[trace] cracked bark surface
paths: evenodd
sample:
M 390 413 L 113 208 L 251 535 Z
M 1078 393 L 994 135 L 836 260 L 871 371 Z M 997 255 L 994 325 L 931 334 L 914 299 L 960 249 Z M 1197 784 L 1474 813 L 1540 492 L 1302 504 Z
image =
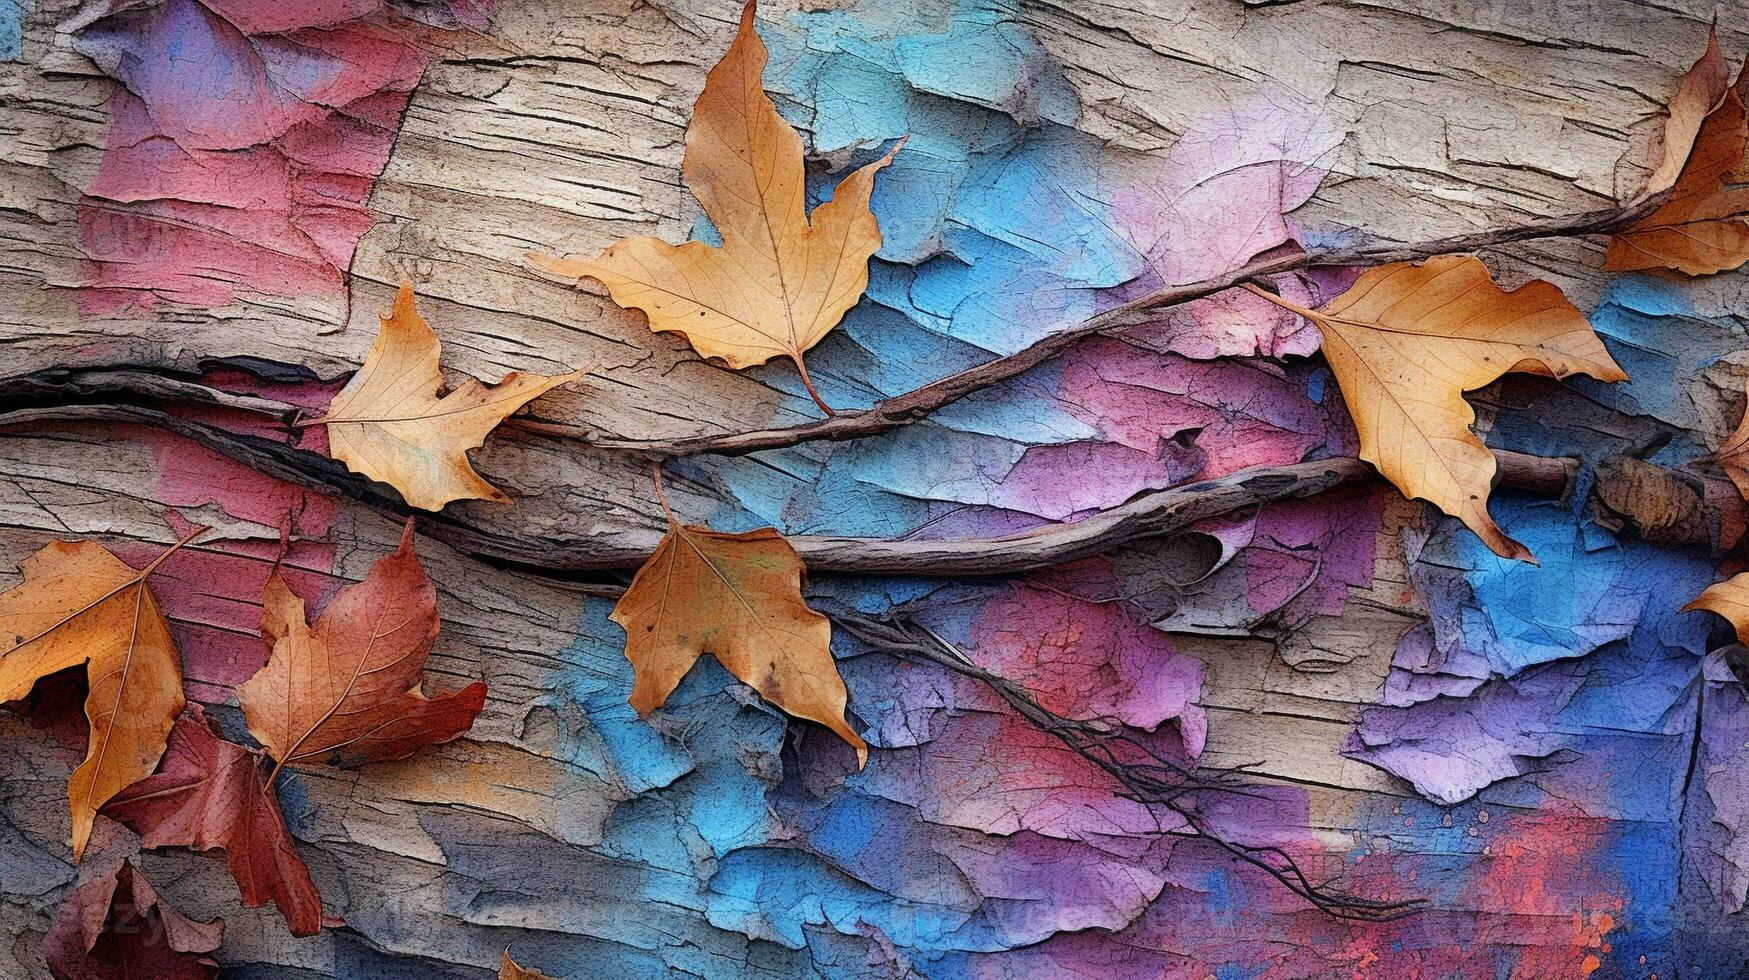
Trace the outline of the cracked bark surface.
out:
M 169 513 L 217 528 L 172 574 L 165 604 L 190 655 L 191 698 L 222 706 L 257 663 L 248 600 L 211 583 L 262 575 L 283 516 L 296 514 L 294 563 L 331 582 L 359 576 L 396 538 L 398 503 L 307 446 L 288 448 L 251 418 L 280 411 L 290 393 L 331 390 L 361 358 L 401 275 L 412 276 L 453 370 L 481 377 L 597 365 L 590 379 L 540 402 L 538 419 L 503 427 L 473 459 L 517 505 L 465 504 L 427 522 L 420 545 L 446 624 L 427 674 L 443 692 L 483 677 L 490 700 L 470 736 L 397 764 L 300 770 L 284 804 L 319 887 L 349 926 L 293 942 L 270 910 L 242 910 L 218 860 L 170 851 L 143 856 L 153 882 L 189 916 L 225 916 L 227 976 L 489 976 L 506 944 L 523 964 L 635 976 L 954 975 L 845 922 L 809 921 L 796 937 L 737 914 L 723 896 L 737 859 L 809 848 L 809 808 L 784 801 L 766 841 L 715 840 L 697 809 L 730 792 L 782 801 L 823 798 L 843 776 L 812 733 L 793 733 L 711 664 L 695 671 L 676 710 L 636 722 L 612 680 L 627 671 L 598 586 L 648 553 L 660 518 L 642 457 L 769 445 L 818 420 L 780 367 L 736 375 L 701 362 L 598 294 L 540 280 L 519 261 L 525 250 L 591 252 L 630 233 L 686 238 L 698 211 L 678 180 L 684 122 L 706 71 L 733 29 L 733 2 L 501 2 L 486 31 L 448 34 L 420 78 L 368 200 L 380 219 L 360 238 L 344 296 L 284 297 L 242 281 L 223 305 L 94 309 L 79 208 L 99 174 L 115 83 L 58 29 L 75 5 L 41 0 L 24 13 L 21 56 L 0 64 L 0 336 L 9 355 L 0 405 L 0 586 L 15 584 L 17 561 L 57 535 L 160 544 L 176 538 Z M 1063 126 L 1138 161 L 1169 150 L 1199 115 L 1279 84 L 1318 104 L 1344 136 L 1316 198 L 1296 215 L 1310 227 L 1365 230 L 1324 244 L 1329 262 L 1403 257 L 1376 249 L 1605 212 L 1622 193 L 1612 169 L 1698 50 L 1713 8 L 1641 4 L 1224 3 L 1123 5 L 1028 0 L 1003 10 L 1060 68 L 1077 110 Z M 1191 521 L 1333 488 L 1378 510 L 1367 582 L 1343 586 L 1334 607 L 1298 597 L 1256 621 L 1206 626 L 1239 586 L 1221 574 L 1163 585 L 1136 572 L 1114 594 L 1142 621 L 1200 624 L 1171 641 L 1201 665 L 1207 767 L 1249 767 L 1247 780 L 1304 794 L 1296 856 L 1343 871 L 1341 855 L 1424 852 L 1438 894 L 1437 846 L 1399 826 L 1403 820 L 1538 818 L 1533 789 L 1579 745 L 1512 744 L 1513 770 L 1462 802 L 1431 810 L 1413 783 L 1343 752 L 1366 714 L 1403 677 L 1392 655 L 1427 628 L 1438 521 L 1384 491 L 1351 459 L 1275 465 L 1262 485 L 1234 477 L 1185 514 L 1181 489 L 1150 489 L 1081 524 L 1055 523 L 1061 544 L 967 549 L 910 537 L 889 548 L 841 530 L 836 509 L 797 515 L 798 546 L 816 572 L 1009 573 L 1104 551 L 1142 568 L 1183 561 Z M 1741 402 L 1742 369 L 1731 358 L 1683 374 L 1675 409 L 1513 380 L 1477 397 L 1515 500 L 1558 501 L 1703 565 L 1742 529 L 1738 505 L 1716 476 L 1652 454 L 1728 431 Z M 1689 843 L 1637 859 L 1673 880 L 1691 949 L 1714 941 L 1744 902 L 1749 855 L 1702 867 L 1692 852 L 1743 848 L 1724 803 L 1742 695 L 1715 655 L 1665 728 L 1684 747 L 1667 794 L 1639 810 L 1578 810 L 1570 836 L 1674 825 Z M 40 976 L 39 937 L 70 881 L 60 798 L 79 740 L 39 721 L 0 713 L 0 931 L 11 950 L 0 976 Z M 683 515 L 727 514 L 748 472 L 792 493 L 862 444 L 825 440 L 737 461 L 709 457 L 675 464 L 670 494 Z M 1549 278 L 1587 312 L 1620 299 L 1603 280 L 1599 238 L 1490 242 L 1484 258 L 1502 279 Z M 1578 913 L 1525 906 L 1449 871 L 1462 895 L 1436 902 L 1422 930 L 1474 929 L 1482 946 L 1556 944 L 1533 925 Z M 1723 353 L 1700 319 L 1719 316 L 1740 339 L 1741 275 L 1693 282 L 1662 343 Z M 870 405 L 891 393 L 859 382 L 879 340 L 843 334 L 821 346 L 816 368 Z M 853 712 L 902 671 L 895 656 L 850 644 Z M 827 422 L 850 433 L 963 426 L 959 415 L 914 419 L 903 410 Z M 632 851 L 621 828 L 657 810 L 674 813 L 672 852 Z M 1332 941 L 1305 906 L 1269 906 L 1289 942 L 1327 951 Z M 1162 946 L 1140 910 L 1099 910 L 1124 944 Z M 1022 93 L 927 93 L 926 97 L 1026 117 Z M 1122 854 L 1120 868 L 1221 865 L 1187 850 Z M 844 863 L 831 872 L 893 903 L 904 889 Z M 976 848 L 1005 837 L 918 818 L 932 832 Z M 993 957 L 987 975 L 1048 975 L 1048 961 Z M 1567 451 L 1533 432 L 1567 425 L 1597 436 Z M 696 733 L 731 731 L 751 763 L 727 757 Z M 965 918 L 998 915 L 991 895 L 946 903 Z M 966 343 L 954 353 L 976 363 L 1025 356 Z M 827 574 L 819 592 L 841 601 L 863 581 Z M 1373 895 L 1392 872 L 1360 869 L 1347 882 Z M 902 607 L 908 617 L 949 601 L 927 590 Z M 1339 959 L 1284 965 L 1280 976 L 1313 976 Z M 1741 53 L 1749 39 L 1725 16 L 1720 42 Z M 968 701 L 955 715 L 996 718 L 1002 706 Z M 782 23 L 797 5 L 770 3 L 761 22 Z M 1004 398 L 1032 383 L 1020 373 L 992 389 Z M 917 3 L 926 18 L 949 19 L 954 5 Z M 1473 679 L 1485 696 L 1505 678 Z

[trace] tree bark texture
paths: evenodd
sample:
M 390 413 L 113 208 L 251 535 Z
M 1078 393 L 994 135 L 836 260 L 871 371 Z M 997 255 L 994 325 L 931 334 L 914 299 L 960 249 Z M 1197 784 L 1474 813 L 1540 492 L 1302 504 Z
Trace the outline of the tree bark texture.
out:
M 772 58 L 764 83 L 804 139 L 815 184 L 911 134 L 874 196 L 885 237 L 865 300 L 808 360 L 839 420 L 824 422 L 789 364 L 729 372 L 605 297 L 534 273 L 525 252 L 592 254 L 631 234 L 683 241 L 705 224 L 679 173 L 689 111 L 740 14 L 734 0 L 524 0 L 297 4 L 0 2 L 0 584 L 49 539 L 91 537 L 140 562 L 198 523 L 215 529 L 154 575 L 195 699 L 241 739 L 234 689 L 262 665 L 259 596 L 280 544 L 314 608 L 395 546 L 405 506 L 324 455 L 324 434 L 285 423 L 318 412 L 362 359 L 401 279 L 411 279 L 455 377 L 591 370 L 503 427 L 471 458 L 514 504 L 464 503 L 420 520 L 419 554 L 437 585 L 443 630 L 426 675 L 429 692 L 485 680 L 489 703 L 468 736 L 393 764 L 288 768 L 279 797 L 336 926 L 294 941 L 273 909 L 244 909 L 214 856 L 154 850 L 136 860 L 168 902 L 194 917 L 224 916 L 226 977 L 490 977 L 507 946 L 522 964 L 569 977 L 1733 976 L 1749 956 L 1749 705 L 1721 655 L 1718 621 L 1677 610 L 1733 564 L 1742 504 L 1704 456 L 1744 410 L 1743 274 L 1692 280 L 1604 275 L 1601 234 L 1633 194 L 1664 103 L 1716 20 L 1727 57 L 1749 52 L 1743 4 L 1388 0 L 769 0 L 758 15 Z M 1477 251 L 1502 283 L 1550 279 L 1587 315 L 1633 380 L 1617 386 L 1513 376 L 1472 396 L 1486 440 L 1505 463 L 1493 513 L 1542 563 L 1514 565 L 1370 475 L 1310 325 L 1231 288 L 1093 321 L 1116 304 L 1247 274 L 1318 303 L 1364 263 L 1426 255 L 1429 241 Z M 663 459 L 675 511 L 723 531 L 777 525 L 810 563 L 809 599 L 841 620 L 835 643 L 869 768 L 827 733 L 784 718 L 706 657 L 662 710 L 637 719 L 611 598 L 662 531 L 650 460 Z M 73 882 L 64 785 L 85 744 L 59 679 L 0 721 L 0 976 L 44 977 L 41 937 Z M 1353 922 L 1307 901 L 1234 848 L 1288 858 L 1313 882 L 1374 900 L 1418 902 L 1408 917 Z M 1157 807 L 1114 743 L 1239 787 Z M 1290 234 L 1327 261 L 1269 263 Z

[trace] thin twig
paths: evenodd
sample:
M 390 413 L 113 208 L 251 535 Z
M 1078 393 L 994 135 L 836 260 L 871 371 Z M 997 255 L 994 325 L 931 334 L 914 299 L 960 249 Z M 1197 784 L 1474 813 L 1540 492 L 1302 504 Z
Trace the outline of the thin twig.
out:
M 1200 839 L 1209 841 L 1239 861 L 1263 871 L 1288 890 L 1334 918 L 1365 921 L 1386 921 L 1412 914 L 1426 899 L 1382 900 L 1355 895 L 1329 883 L 1314 882 L 1291 854 L 1277 846 L 1244 844 L 1219 833 L 1202 813 L 1198 802 L 1208 795 L 1250 795 L 1256 790 L 1233 780 L 1237 770 L 1215 770 L 1204 775 L 1164 758 L 1115 726 L 1068 718 L 1045 707 L 1027 689 L 1007 678 L 983 669 L 952 644 L 920 624 L 902 618 L 883 620 L 850 610 L 834 608 L 829 613 L 835 623 L 870 647 L 935 664 L 985 683 L 1024 719 L 1112 777 L 1131 798 L 1145 806 L 1161 808 L 1180 818 Z
M 799 535 L 791 539 L 812 571 L 936 576 L 1012 574 L 1103 553 L 1143 539 L 1176 533 L 1207 519 L 1241 511 L 1267 502 L 1311 497 L 1337 487 L 1368 483 L 1376 478 L 1370 465 L 1352 458 L 1331 458 L 1281 466 L 1252 468 L 1222 477 L 1149 493 L 1072 523 L 1050 523 L 1019 533 L 982 538 L 935 540 Z M 53 423 L 136 423 L 178 434 L 266 474 L 323 492 L 359 500 L 400 522 L 411 512 L 393 491 L 347 470 L 340 462 L 280 439 L 234 432 L 215 423 L 164 410 L 189 400 L 212 404 L 219 393 L 187 381 L 155 377 L 145 368 L 25 375 L 0 384 L 0 427 Z M 575 537 L 557 535 L 533 537 L 471 522 L 466 512 L 418 513 L 421 532 L 471 554 L 509 564 L 574 572 L 630 570 L 641 566 L 660 541 L 661 527 L 634 528 Z M 1497 451 L 1498 484 L 1547 496 L 1566 495 L 1579 466 L 1576 460 Z M 1659 523 L 1656 514 L 1632 514 L 1633 504 L 1655 504 L 1642 489 L 1647 475 L 1604 466 L 1598 472 L 1594 498 L 1624 518 L 1628 532 L 1645 537 Z M 1735 516 L 1712 509 L 1733 498 L 1727 493 L 1710 504 L 1697 503 L 1679 538 L 1694 543 L 1722 544 L 1718 537 Z M 293 406 L 252 398 L 232 408 L 290 416 Z

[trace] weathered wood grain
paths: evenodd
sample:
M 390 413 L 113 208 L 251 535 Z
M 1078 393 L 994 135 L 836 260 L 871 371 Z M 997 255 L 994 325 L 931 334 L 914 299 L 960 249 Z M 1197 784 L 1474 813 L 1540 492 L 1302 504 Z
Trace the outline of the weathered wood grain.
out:
M 458 34 L 424 73 L 369 202 L 382 219 L 359 241 L 345 297 L 283 298 L 242 284 L 220 308 L 94 313 L 79 306 L 90 272 L 80 243 L 79 202 L 97 175 L 113 83 L 55 29 L 75 8 L 68 0 L 39 0 L 25 11 L 22 56 L 0 66 L 0 345 L 9 375 L 62 366 L 196 369 L 218 359 L 247 358 L 336 380 L 361 359 L 401 277 L 412 278 L 453 370 L 493 381 L 510 370 L 592 369 L 589 379 L 540 402 L 539 417 L 626 440 L 664 440 L 809 422 L 812 407 L 784 393 L 781 365 L 737 375 L 707 364 L 601 294 L 542 280 L 521 261 L 524 251 L 592 252 L 625 235 L 687 236 L 699 211 L 678 180 L 686 116 L 737 14 L 732 0 L 502 0 L 485 34 Z M 601 848 L 608 826 L 643 808 L 686 809 L 726 764 L 688 754 L 691 730 L 727 725 L 744 734 L 756 781 L 781 779 L 783 723 L 712 667 L 694 676 L 685 710 L 657 716 L 642 737 L 611 681 L 626 671 L 604 601 L 562 580 L 482 563 L 427 538 L 419 551 L 438 587 L 444 631 L 427 673 L 438 691 L 485 679 L 490 700 L 469 737 L 407 761 L 353 770 L 300 769 L 285 806 L 329 908 L 349 926 L 293 942 L 270 909 L 240 909 L 220 862 L 182 853 L 148 854 L 142 866 L 184 913 L 227 919 L 223 957 L 233 977 L 488 977 L 508 944 L 531 966 L 546 942 L 593 950 L 604 975 L 817 975 L 821 953 L 712 924 L 698 894 L 717 863 L 701 839 L 674 841 L 674 865 Z M 1615 163 L 1652 124 L 1674 78 L 1700 50 L 1715 5 L 1685 2 L 1243 2 L 1023 0 L 1006 12 L 1060 64 L 1079 108 L 1070 126 L 1141 162 L 1170 148 L 1195 116 L 1278 85 L 1319 106 L 1345 137 L 1318 197 L 1298 215 L 1310 227 L 1405 243 L 1606 207 L 1633 185 Z M 1411 587 L 1406 554 L 1426 533 L 1421 507 L 1390 501 L 1371 586 L 1350 591 L 1342 616 L 1317 615 L 1261 638 L 1188 637 L 1180 647 L 1204 663 L 1210 766 L 1250 764 L 1258 778 L 1307 789 L 1312 833 L 1335 853 L 1358 846 L 1356 829 L 1328 816 L 1363 802 L 1386 809 L 1415 795 L 1403 781 L 1340 754 L 1362 705 L 1377 700 L 1398 639 L 1428 614 Z M 215 481 L 243 477 L 185 442 L 134 425 L 35 425 L 0 431 L 0 586 L 15 584 L 17 562 L 54 536 L 168 543 L 167 511 L 214 526 L 214 543 L 186 560 L 247 563 L 226 553 L 277 541 L 279 527 L 220 487 L 202 500 L 160 478 L 163 467 L 202 465 Z M 82 751 L 76 736 L 0 713 L 0 928 L 12 957 L 0 957 L 0 976 L 41 976 L 40 937 L 75 870 L 67 861 L 63 782 Z M 461 505 L 466 519 L 529 539 L 646 532 L 660 520 L 643 461 L 510 425 L 474 456 L 481 473 L 517 496 L 515 508 Z M 1600 239 L 1521 242 L 1489 253 L 1503 279 L 1551 278 L 1584 310 L 1602 296 Z M 223 704 L 256 649 L 233 597 L 167 602 L 182 638 L 235 634 L 236 662 L 207 658 L 189 675 L 201 700 Z M 317 539 L 332 546 L 333 576 L 355 579 L 394 544 L 398 528 L 366 507 L 340 502 Z M 709 458 L 675 478 L 676 508 L 709 515 L 725 493 Z M 1741 375 L 1727 371 L 1694 390 L 1694 427 L 1734 417 Z M 1728 274 L 1695 287 L 1697 317 L 1743 310 L 1749 277 Z M 767 467 L 774 485 L 807 487 L 835 446 L 808 446 Z M 867 352 L 845 337 L 823 347 L 819 370 L 850 375 Z M 661 786 L 633 782 L 636 753 L 660 758 Z M 1727 51 L 1749 49 L 1742 16 L 1719 21 Z M 780 22 L 796 3 L 768 3 L 761 18 Z M 636 899 L 641 888 L 675 895 L 670 905 Z M 1025 92 L 993 107 L 1025 114 Z M 1453 906 L 1495 912 L 1484 894 Z M 871 1 L 803 5 L 873 11 Z M 951 16 L 951 4 L 919 0 L 914 6 Z

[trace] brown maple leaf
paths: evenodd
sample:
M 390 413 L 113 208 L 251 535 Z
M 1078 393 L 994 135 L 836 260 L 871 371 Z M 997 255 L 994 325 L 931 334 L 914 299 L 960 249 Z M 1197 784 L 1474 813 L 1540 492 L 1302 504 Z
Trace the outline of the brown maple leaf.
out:
M 423 668 L 439 629 L 434 588 L 413 553 L 413 521 L 408 521 L 397 551 L 375 562 L 364 580 L 345 589 L 329 603 L 312 629 L 306 620 L 304 602 L 292 592 L 277 568 L 269 579 L 264 597 L 262 633 L 273 649 L 264 667 L 237 690 L 250 731 L 276 762 L 269 785 L 282 767 L 295 762 L 332 759 L 351 764 L 404 758 L 424 745 L 450 740 L 465 733 L 484 704 L 486 685 L 477 682 L 449 695 L 428 699 L 419 688 Z
M 644 310 L 654 331 L 680 332 L 699 354 L 741 370 L 784 355 L 794 361 L 810 394 L 819 402 L 802 355 L 820 341 L 861 297 L 867 286 L 869 258 L 880 248 L 881 234 L 869 206 L 876 173 L 891 162 L 903 140 L 883 157 L 854 171 L 839 184 L 829 201 L 806 213 L 802 143 L 761 87 L 768 52 L 754 28 L 755 2 L 745 4 L 737 35 L 723 59 L 710 71 L 687 131 L 682 175 L 723 238 L 721 248 L 694 240 L 677 247 L 649 236 L 619 240 L 595 260 L 530 253 L 528 259 L 541 270 L 570 279 L 587 276 L 605 284 L 617 305 Z
M 582 370 L 554 377 L 513 372 L 492 388 L 472 379 L 439 398 L 445 383 L 440 369 L 440 343 L 434 331 L 416 311 L 412 285 L 403 281 L 391 314 L 381 319 L 381 329 L 362 366 L 332 402 L 325 416 L 301 424 L 326 426 L 331 455 L 356 472 L 394 487 L 412 507 L 435 511 L 456 499 L 481 499 L 507 503 L 509 497 L 479 476 L 470 466 L 466 451 L 478 447 L 500 422 L 542 393 L 583 376 Z
M 1671 104 L 1663 158 L 1646 190 L 1649 195 L 1669 188 L 1669 196 L 1656 211 L 1611 237 L 1604 266 L 1607 271 L 1675 269 L 1691 275 L 1707 275 L 1737 267 L 1749 260 L 1749 187 L 1745 187 L 1745 149 L 1749 142 L 1749 123 L 1744 100 L 1749 91 L 1749 64 L 1733 85 L 1727 84 L 1728 72 L 1714 38 L 1709 36 L 1708 50 L 1684 77 Z M 1680 173 L 1670 182 L 1677 151 L 1682 151 Z M 1695 128 L 1696 111 L 1705 106 L 1704 120 Z
M 1470 428 L 1476 417 L 1463 395 L 1513 371 L 1561 378 L 1581 372 L 1603 381 L 1627 380 L 1583 316 L 1552 283 L 1536 280 L 1508 293 L 1501 290 L 1474 256 L 1441 256 L 1420 264 L 1396 263 L 1368 270 L 1345 292 L 1318 310 L 1305 309 L 1249 284 L 1246 288 L 1310 319 L 1323 332 L 1323 352 L 1343 394 L 1360 438 L 1360 454 L 1408 497 L 1424 499 L 1468 525 L 1496 554 L 1531 561 L 1529 550 L 1500 531 L 1486 510 L 1496 459 Z
M 141 873 L 125 859 L 106 872 L 81 883 L 64 898 L 44 939 L 43 954 L 51 973 L 58 980 L 118 980 L 122 978 L 149 978 L 153 980 L 210 980 L 218 975 L 217 963 L 208 955 L 219 947 L 223 931 L 223 920 L 200 922 L 189 919 L 164 902 Z
M 703 653 L 711 653 L 734 675 L 788 714 L 823 724 L 855 747 L 860 765 L 866 763 L 867 745 L 844 720 L 847 692 L 830 650 L 830 621 L 807 607 L 800 593 L 805 569 L 798 555 L 778 531 L 768 528 L 733 535 L 680 524 L 670 515 L 669 530 L 610 615 L 627 633 L 626 655 L 635 670 L 630 703 L 642 717 L 662 704 Z
M 321 899 L 290 835 L 274 795 L 264 783 L 260 769 L 262 754 L 222 739 L 199 705 L 190 703 L 175 725 L 159 771 L 113 797 L 102 812 L 133 827 L 147 847 L 184 846 L 200 850 L 223 849 L 245 906 L 258 908 L 270 900 L 277 905 L 295 937 L 317 934 L 323 923 Z
M 23 583 L 0 596 L 0 703 L 23 699 L 42 677 L 83 665 L 89 686 L 84 709 L 90 726 L 87 756 L 71 775 L 68 786 L 74 859 L 82 858 L 97 811 L 117 792 L 152 773 L 164 751 L 166 738 L 184 704 L 180 660 L 167 623 L 146 582 L 159 565 L 204 528 L 198 528 L 138 571 L 94 542 L 53 541 L 23 562 Z

